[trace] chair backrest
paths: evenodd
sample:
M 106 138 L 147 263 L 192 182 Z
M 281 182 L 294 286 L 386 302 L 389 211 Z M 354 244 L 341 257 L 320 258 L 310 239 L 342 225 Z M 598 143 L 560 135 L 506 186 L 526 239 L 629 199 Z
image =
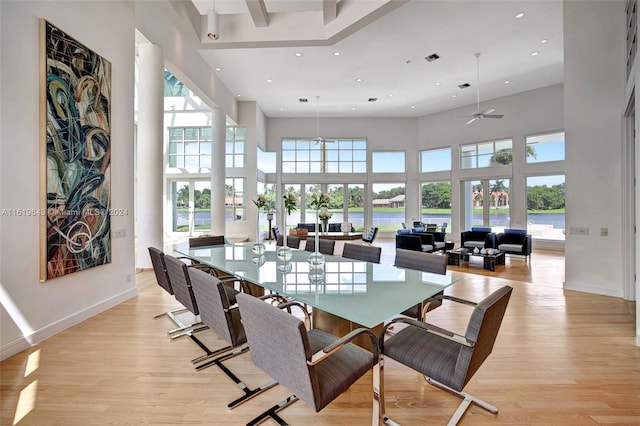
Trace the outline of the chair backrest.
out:
M 325 254 L 332 255 L 334 252 L 335 244 L 335 240 L 319 239 L 319 252 Z M 307 238 L 305 245 L 305 251 L 311 252 L 315 252 L 315 238 Z
M 220 235 L 218 236 L 203 236 L 191 238 L 189 240 L 189 248 L 200 247 L 218 245 L 223 245 L 226 243 L 224 235 Z
M 413 221 L 413 227 L 416 228 L 421 228 L 423 227 L 423 223 L 420 221 Z
M 465 373 L 464 386 L 468 382 L 492 351 L 502 321 L 513 289 L 509 286 L 503 286 L 485 298 L 476 305 L 470 317 L 465 336 L 468 341 L 476 342 L 473 348 L 463 347 L 463 352 L 472 352 Z M 468 354 L 460 354 L 463 356 L 458 359 L 464 359 L 468 357 Z
M 157 281 L 158 285 L 164 289 L 167 292 L 173 296 L 174 293 L 172 286 L 168 276 L 165 264 L 164 255 L 162 251 L 157 249 L 153 247 L 148 247 L 148 249 L 154 271 Z
M 272 227 L 272 232 L 274 239 L 278 240 L 278 237 L 282 236 L 281 235 L 281 234 L 278 227 Z
M 441 226 L 441 228 L 440 232 L 446 233 L 446 230 L 448 226 L 448 223 L 447 222 L 443 222 Z
M 426 224 L 425 230 L 428 232 L 433 232 L 437 231 L 437 224 Z
M 381 253 L 381 247 L 364 245 L 359 244 L 345 243 L 342 256 L 346 258 L 371 262 L 376 263 L 380 263 Z
M 415 251 L 422 252 L 422 246 L 421 237 L 418 235 L 413 235 L 398 234 L 396 237 L 396 251 L 399 249 L 403 249 Z
M 220 280 L 213 276 L 195 268 L 189 268 L 188 272 L 198 307 L 201 320 L 206 325 L 233 347 L 237 346 L 246 342 L 246 337 L 240 319 L 240 315 L 237 309 L 229 310 L 230 304 L 223 284 Z
M 174 296 L 182 305 L 195 315 L 199 314 L 197 303 L 192 289 L 188 273 L 188 267 L 185 263 L 174 257 L 166 254 L 164 255 L 168 275 L 174 291 Z
M 291 235 L 288 235 L 287 237 L 287 241 L 286 243 L 288 247 L 292 248 L 299 249 L 300 245 L 300 237 Z
M 314 369 L 308 366 L 307 362 L 312 354 L 306 329 L 303 322 L 294 316 L 254 297 L 240 293 L 237 299 L 247 338 L 249 343 L 254 364 L 316 410 L 320 408 L 318 404 L 320 391 L 317 377 Z
M 440 274 L 446 274 L 447 266 L 447 257 L 448 256 L 417 251 L 398 248 L 396 249 L 395 266 Z
M 362 241 L 366 243 L 372 244 L 376 237 L 378 232 L 378 228 L 377 227 L 373 227 L 369 229 L 367 233 L 363 235 Z

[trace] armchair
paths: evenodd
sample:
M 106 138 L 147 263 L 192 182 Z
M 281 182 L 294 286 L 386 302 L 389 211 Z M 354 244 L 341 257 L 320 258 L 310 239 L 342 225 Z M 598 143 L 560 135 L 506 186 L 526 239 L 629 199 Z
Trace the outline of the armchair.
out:
M 491 353 L 513 289 L 508 286 L 503 286 L 478 303 L 444 295 L 434 297 L 443 300 L 447 300 L 472 306 L 473 310 L 469 319 L 465 334 L 461 335 L 432 324 L 408 318 L 397 318 L 387 324 L 380 335 L 380 347 L 383 356 L 377 368 L 380 379 L 380 400 L 384 422 L 392 423 L 384 411 L 383 370 L 384 358 L 388 357 L 424 375 L 428 383 L 463 398 L 462 402 L 447 425 L 456 425 L 468 408 L 473 403 L 495 414 L 498 408 L 464 392 L 463 389 Z M 385 330 L 397 322 L 407 323 L 406 327 L 385 340 Z
M 363 243 L 371 245 L 374 241 L 377 235 L 378 231 L 378 227 L 370 227 L 363 235 L 362 239 Z
M 375 366 L 378 362 L 379 354 L 376 337 L 369 329 L 359 328 L 340 338 L 317 329 L 307 330 L 301 320 L 274 306 L 247 295 L 240 294 L 238 299 L 239 307 L 254 364 L 276 380 L 293 394 L 258 416 L 246 425 L 256 425 L 270 417 L 281 425 L 288 424 L 276 413 L 299 399 L 309 405 L 314 411 L 319 412 Z M 354 337 L 363 335 L 367 336 L 371 339 L 372 352 L 357 346 L 350 342 Z M 380 410 L 374 381 L 372 424 L 378 424 Z M 281 308 L 296 302 L 289 302 L 279 306 Z
M 435 249 L 435 243 L 434 236 L 430 233 L 413 233 L 408 229 L 402 229 L 397 231 L 396 240 L 396 248 L 425 252 L 433 252 Z
M 496 234 L 492 232 L 491 228 L 487 227 L 472 227 L 470 231 L 463 231 L 461 234 L 461 246 L 465 248 L 472 248 L 470 249 L 479 248 L 479 249 L 486 248 L 497 248 L 496 243 Z
M 526 230 L 520 229 L 505 229 L 504 232 L 496 234 L 496 244 L 498 249 L 508 254 L 521 255 L 525 257 L 525 261 L 530 258 L 532 251 L 532 235 L 526 233 Z

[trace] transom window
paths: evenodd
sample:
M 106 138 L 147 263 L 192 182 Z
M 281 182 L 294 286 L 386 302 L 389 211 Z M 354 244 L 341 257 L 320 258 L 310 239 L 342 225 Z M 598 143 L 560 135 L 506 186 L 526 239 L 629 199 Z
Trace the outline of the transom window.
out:
M 441 171 L 451 171 L 451 148 L 443 148 L 441 149 L 437 149 L 420 152 L 421 166 L 421 172 L 423 173 Z
M 313 140 L 301 139 L 282 139 L 282 173 L 366 173 L 367 144 L 365 140 L 341 139 L 331 142 L 319 143 Z
M 211 127 L 175 127 L 169 129 L 169 167 L 194 169 L 201 168 L 211 168 L 212 139 L 212 131 Z
M 461 146 L 460 157 L 460 164 L 462 169 L 480 168 L 487 167 L 494 167 L 500 165 L 511 165 L 513 160 L 512 147 L 512 139 L 501 140 L 477 143 Z
M 553 161 L 561 161 L 565 159 L 565 145 L 564 132 L 557 132 L 559 133 L 543 134 L 544 135 L 528 136 L 526 139 L 526 159 L 527 163 L 535 163 Z
M 372 172 L 377 173 L 405 173 L 405 152 L 372 152 Z
M 231 126 L 226 128 L 225 160 L 225 168 L 241 168 L 245 166 L 245 155 L 246 133 L 246 129 L 243 127 L 235 127 Z

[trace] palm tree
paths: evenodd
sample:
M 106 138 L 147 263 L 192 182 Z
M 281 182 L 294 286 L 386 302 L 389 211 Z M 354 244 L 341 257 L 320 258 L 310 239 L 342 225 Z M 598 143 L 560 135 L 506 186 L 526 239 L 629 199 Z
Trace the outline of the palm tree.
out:
M 504 165 L 508 165 L 512 164 L 513 158 L 512 148 L 500 150 L 494 153 L 489 162 L 489 166 L 494 166 L 497 164 Z M 535 150 L 531 145 L 526 145 L 526 157 L 530 157 L 537 158 L 537 154 Z

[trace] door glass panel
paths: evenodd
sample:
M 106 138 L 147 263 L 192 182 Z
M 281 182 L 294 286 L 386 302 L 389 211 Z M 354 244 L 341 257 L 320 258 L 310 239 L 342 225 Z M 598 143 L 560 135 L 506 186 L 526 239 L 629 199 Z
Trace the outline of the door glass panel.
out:
M 198 232 L 211 231 L 211 180 L 194 181 L 194 203 L 195 207 L 194 218 L 194 229 Z
M 395 231 L 401 227 L 401 223 L 405 220 L 405 183 L 374 183 L 372 186 L 372 210 L 373 214 L 372 221 L 372 226 L 378 227 L 380 231 L 389 230 Z
M 189 218 L 190 214 L 189 209 L 189 181 L 171 181 L 172 217 L 172 232 L 189 232 Z

